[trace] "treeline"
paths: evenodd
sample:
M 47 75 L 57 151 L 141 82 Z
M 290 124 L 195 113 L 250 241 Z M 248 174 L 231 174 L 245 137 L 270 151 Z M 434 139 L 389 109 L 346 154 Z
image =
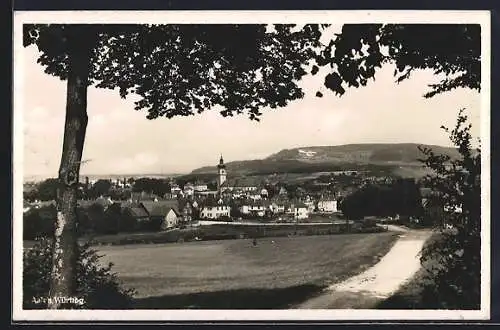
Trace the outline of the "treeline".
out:
M 96 181 L 93 185 L 89 187 L 84 183 L 80 182 L 77 191 L 77 195 L 78 199 L 95 199 L 101 196 L 111 197 L 112 199 L 119 200 L 124 200 L 131 197 L 131 190 L 115 188 L 110 180 L 101 179 Z M 23 192 L 23 199 L 30 202 L 37 200 L 42 201 L 47 201 L 56 200 L 57 196 L 57 189 L 59 185 L 58 179 L 54 178 L 50 178 L 41 182 L 33 189 Z
M 393 216 L 397 215 L 410 217 L 411 216 L 418 217 L 422 216 L 424 212 L 421 201 L 422 200 L 419 187 L 413 180 L 400 179 L 389 185 L 368 185 L 356 191 L 342 200 L 340 204 L 340 209 L 347 218 L 356 220 L 361 219 L 366 216 Z
M 158 196 L 163 196 L 166 194 L 171 192 L 171 186 L 169 180 L 165 179 L 149 178 L 139 178 L 134 181 L 132 189 L 133 192 L 145 192 L 154 194 Z
M 110 197 L 115 200 L 125 200 L 130 198 L 132 192 L 145 192 L 154 194 L 161 197 L 171 192 L 171 187 L 169 179 L 139 178 L 137 179 L 129 179 L 127 183 L 131 184 L 131 188 L 116 187 L 110 180 L 104 179 L 97 180 L 94 184 L 87 186 L 85 182 L 80 182 L 77 192 L 78 194 L 78 199 L 95 199 L 101 196 Z M 56 200 L 57 194 L 57 190 L 59 183 L 57 178 L 49 178 L 39 183 L 34 189 L 28 190 L 23 193 L 24 200 L 31 202 L 36 200 L 47 201 Z
M 159 231 L 161 228 L 162 219 L 153 217 L 143 221 L 139 221 L 117 203 L 111 205 L 106 208 L 98 202 L 85 208 L 81 207 L 77 207 L 78 223 L 77 231 L 79 236 L 108 235 L 130 232 L 144 232 Z M 23 221 L 23 236 L 25 240 L 32 240 L 37 237 L 52 237 L 54 230 L 54 225 L 57 213 L 55 205 L 49 205 L 37 209 L 33 209 L 24 214 Z

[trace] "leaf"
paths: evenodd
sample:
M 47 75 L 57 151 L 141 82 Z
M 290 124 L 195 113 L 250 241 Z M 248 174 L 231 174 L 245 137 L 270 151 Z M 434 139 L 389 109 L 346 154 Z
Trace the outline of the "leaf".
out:
M 325 77 L 325 85 L 326 87 L 340 95 L 343 95 L 345 91 L 343 87 L 342 86 L 342 80 L 338 74 L 334 72 L 329 74 Z
M 319 91 L 316 92 L 316 97 L 320 97 L 319 98 L 323 97 L 323 94 Z
M 314 65 L 313 66 L 311 72 L 312 75 L 316 75 L 317 74 L 319 70 L 318 66 Z

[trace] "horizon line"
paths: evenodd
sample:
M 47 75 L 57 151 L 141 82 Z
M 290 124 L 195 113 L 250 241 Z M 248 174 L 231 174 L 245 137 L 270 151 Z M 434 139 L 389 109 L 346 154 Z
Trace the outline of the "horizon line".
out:
M 436 144 L 432 144 L 413 142 L 368 142 L 366 143 L 349 143 L 333 145 L 325 145 L 303 146 L 298 146 L 280 149 L 280 150 L 274 153 L 271 153 L 267 156 L 259 159 L 264 159 L 285 150 L 305 148 L 335 147 L 349 146 L 354 145 L 421 145 L 433 147 L 440 147 L 444 148 L 457 149 L 453 146 L 448 146 Z M 209 167 L 216 166 L 208 164 L 206 165 L 200 165 L 193 169 L 182 171 L 172 171 L 163 173 L 159 172 L 139 173 L 132 173 L 116 174 L 104 173 L 100 174 L 96 173 L 92 173 L 84 174 L 80 173 L 79 177 L 92 176 L 127 176 L 131 177 L 136 176 L 172 176 L 192 174 L 194 170 L 204 167 Z M 23 179 L 26 180 L 30 178 L 37 178 L 41 177 L 50 178 L 56 178 L 57 176 L 52 176 L 44 174 L 33 174 L 24 176 L 23 174 Z M 260 160 L 258 159 L 240 159 L 236 160 L 233 160 L 225 163 L 229 163 L 237 161 L 245 161 Z

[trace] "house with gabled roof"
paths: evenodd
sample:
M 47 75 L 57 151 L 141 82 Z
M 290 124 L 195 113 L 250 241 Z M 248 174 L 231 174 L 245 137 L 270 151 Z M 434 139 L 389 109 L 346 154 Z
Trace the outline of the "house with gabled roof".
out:
M 135 220 L 138 223 L 143 223 L 149 221 L 150 221 L 150 217 L 147 211 L 140 203 L 131 202 L 127 202 L 122 204 L 122 213 L 126 216 L 128 216 Z
M 171 208 L 166 212 L 166 214 L 162 223 L 161 224 L 161 230 L 166 230 L 174 228 L 178 226 L 181 216 L 175 209 Z
M 248 199 L 244 201 L 243 201 L 239 207 L 239 211 L 243 214 L 250 215 L 255 215 L 260 217 L 264 216 L 270 204 L 268 201 L 260 200 L 254 200 Z
M 230 213 L 231 207 L 222 200 L 223 199 L 216 200 L 213 198 L 207 198 L 201 206 L 200 213 L 200 217 L 203 219 L 217 219 L 223 217 L 229 217 Z
M 149 214 L 153 214 L 153 210 L 156 208 L 161 207 L 169 207 L 178 208 L 178 200 L 176 199 L 161 199 L 163 200 L 151 201 L 141 201 L 140 204 L 146 209 Z
M 294 205 L 292 209 L 294 216 L 295 219 L 305 219 L 309 218 L 309 210 L 308 206 L 303 203 L 298 203 Z
M 225 181 L 220 187 L 221 192 L 227 190 L 231 191 L 248 192 L 258 192 L 258 188 L 256 184 L 249 179 L 244 177 L 240 177 L 242 178 L 230 178 Z
M 297 220 L 305 219 L 309 218 L 309 210 L 308 206 L 301 202 L 297 201 L 293 201 L 288 203 L 285 205 L 285 213 Z
M 314 212 L 315 208 L 315 202 L 311 196 L 307 195 L 302 199 L 302 203 L 308 208 L 308 211 L 309 213 Z
M 286 209 L 286 207 L 289 203 L 289 198 L 285 195 L 275 195 L 270 201 L 269 205 L 269 209 L 275 214 L 280 214 L 285 213 Z
M 286 196 L 288 193 L 285 187 L 283 186 L 281 186 L 279 190 L 278 195 Z
M 187 199 L 183 198 L 178 200 L 178 210 L 179 214 L 181 217 L 181 221 L 183 224 L 187 224 L 192 222 L 195 209 L 196 209 L 198 204 L 197 202 L 192 200 L 193 199 Z
M 317 206 L 317 208 L 318 212 L 325 213 L 334 213 L 338 212 L 338 204 L 337 199 L 333 196 L 326 195 L 322 195 L 318 201 Z
M 148 212 L 150 219 L 154 222 L 160 223 L 160 228 L 163 230 L 169 229 L 177 226 L 181 220 L 181 213 L 179 210 L 179 203 L 177 199 L 166 199 L 168 200 L 146 201 L 142 201 L 141 204 L 144 209 Z

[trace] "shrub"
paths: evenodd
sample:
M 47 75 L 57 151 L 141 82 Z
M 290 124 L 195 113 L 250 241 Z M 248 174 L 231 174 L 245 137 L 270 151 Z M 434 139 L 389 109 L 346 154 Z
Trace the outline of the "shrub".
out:
M 28 240 L 32 240 L 36 237 L 41 236 L 50 236 L 54 231 L 54 220 L 56 217 L 56 210 L 54 205 L 50 205 L 38 209 L 34 209 L 29 211 L 23 215 L 23 237 Z
M 428 306 L 449 309 L 476 309 L 480 308 L 481 232 L 481 153 L 479 148 L 474 150 L 471 144 L 472 137 L 470 133 L 471 125 L 465 125 L 467 118 L 461 109 L 455 128 L 451 131 L 443 127 L 450 135 L 450 139 L 457 148 L 461 158 L 452 161 L 449 156 L 435 154 L 429 149 L 421 149 L 427 157 L 423 162 L 435 172 L 425 178 L 425 183 L 432 188 L 442 208 L 447 207 L 442 217 L 436 218 L 436 227 L 442 238 L 423 248 L 421 260 L 423 264 L 438 264 L 439 266 L 428 270 L 425 281 L 432 284 L 425 287 L 423 298 Z M 452 230 L 445 228 L 451 226 Z
M 102 266 L 99 262 L 100 257 L 95 250 L 90 248 L 90 244 L 87 243 L 79 247 L 79 255 L 76 270 L 77 275 L 76 288 L 76 294 L 77 298 L 82 300 L 82 304 L 73 304 L 70 308 L 77 309 L 123 309 L 130 308 L 135 290 L 122 288 L 116 274 L 111 272 L 112 262 L 106 266 Z M 49 295 L 50 280 L 53 246 L 52 241 L 46 238 L 38 238 L 36 244 L 29 250 L 24 252 L 23 265 L 23 305 L 24 309 L 47 309 L 47 304 L 46 299 Z

